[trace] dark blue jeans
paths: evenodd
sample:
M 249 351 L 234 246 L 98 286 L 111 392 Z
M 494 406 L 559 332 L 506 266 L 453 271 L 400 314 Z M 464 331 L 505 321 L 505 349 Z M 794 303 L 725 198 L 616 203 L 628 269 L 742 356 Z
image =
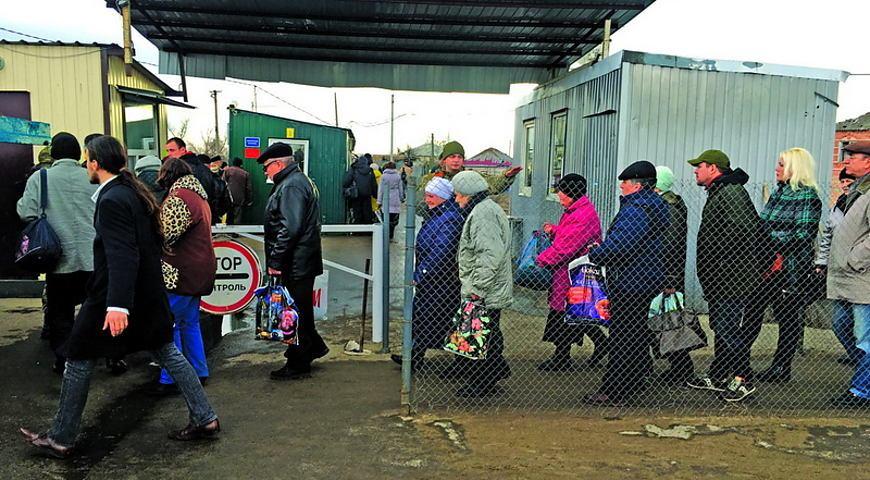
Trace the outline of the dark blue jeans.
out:
M 859 397 L 866 399 L 870 399 L 870 304 L 859 304 L 840 301 L 837 301 L 835 306 L 838 316 L 851 316 L 854 323 L 854 333 L 855 343 L 862 355 L 856 367 L 856 371 L 852 378 L 850 392 Z
M 833 331 L 836 337 L 852 361 L 856 363 L 860 362 L 864 355 L 864 351 L 858 348 L 855 335 L 855 321 L 853 313 L 853 304 L 840 300 L 835 300 L 833 308 Z
M 67 360 L 61 390 L 59 407 L 47 436 L 63 446 L 72 446 L 79 431 L 82 414 L 87 400 L 91 376 L 95 365 L 95 360 Z M 162 367 L 166 368 L 175 380 L 187 404 L 189 415 L 189 421 L 192 425 L 201 426 L 209 423 L 217 418 L 210 404 L 194 370 L 172 342 L 157 350 L 151 352 L 158 360 Z
M 714 333 L 713 337 L 714 357 L 708 373 L 711 379 L 719 381 L 737 376 L 747 376 L 751 375 L 750 360 L 750 351 L 753 342 L 762 324 L 755 322 L 748 322 L 745 317 L 746 299 L 740 298 L 730 299 L 708 299 L 710 326 Z

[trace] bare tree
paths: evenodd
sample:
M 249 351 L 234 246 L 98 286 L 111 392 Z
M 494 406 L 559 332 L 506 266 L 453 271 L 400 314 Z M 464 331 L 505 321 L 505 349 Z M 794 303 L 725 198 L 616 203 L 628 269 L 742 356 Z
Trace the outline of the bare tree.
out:
M 208 155 L 209 157 L 220 156 L 225 159 L 227 158 L 228 150 L 228 146 L 223 139 L 218 138 L 214 133 L 214 129 L 208 129 L 202 134 L 200 143 L 195 143 L 191 141 L 188 142 L 188 149 L 199 154 Z
M 176 127 L 170 126 L 169 131 L 170 137 L 175 137 L 183 139 L 186 137 L 189 128 L 190 118 L 183 119 Z

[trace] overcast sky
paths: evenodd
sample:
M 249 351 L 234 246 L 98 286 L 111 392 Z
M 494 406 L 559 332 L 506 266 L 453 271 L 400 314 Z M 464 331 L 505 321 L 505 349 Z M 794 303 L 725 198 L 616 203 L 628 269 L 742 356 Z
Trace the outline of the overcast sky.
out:
M 703 58 L 742 60 L 844 70 L 853 73 L 870 73 L 870 55 L 865 54 L 867 42 L 863 28 L 844 25 L 849 19 L 870 18 L 870 0 L 659 0 L 614 35 L 612 51 L 625 49 Z M 313 122 L 334 122 L 333 93 L 338 93 L 339 125 L 353 129 L 358 142 L 358 152 L 386 153 L 389 148 L 390 93 L 396 93 L 395 147 L 422 145 L 433 132 L 437 139 L 450 138 L 463 142 L 470 155 L 492 145 L 511 154 L 513 110 L 519 98 L 528 93 L 530 86 L 515 87 L 510 95 L 491 95 L 448 93 L 392 92 L 380 89 L 335 89 L 286 84 L 259 83 L 261 87 L 278 96 L 281 101 L 261 91 L 258 95 L 258 111 Z M 0 26 L 52 40 L 121 43 L 120 15 L 105 7 L 105 0 L 30 0 L 13 9 L 4 8 Z M 231 103 L 250 110 L 253 99 L 253 87 L 222 81 L 189 78 L 190 103 L 197 106 L 196 110 L 170 108 L 170 127 L 189 117 L 193 139 L 213 125 L 213 105 L 208 90 L 219 90 L 221 134 L 226 134 L 226 106 Z M 853 76 L 840 86 L 838 120 L 851 118 L 870 111 L 870 76 Z M 157 49 L 134 31 L 137 61 L 153 64 L 158 60 Z M 12 40 L 31 39 L 0 30 L 0 38 Z M 179 85 L 178 76 L 163 76 L 170 85 Z

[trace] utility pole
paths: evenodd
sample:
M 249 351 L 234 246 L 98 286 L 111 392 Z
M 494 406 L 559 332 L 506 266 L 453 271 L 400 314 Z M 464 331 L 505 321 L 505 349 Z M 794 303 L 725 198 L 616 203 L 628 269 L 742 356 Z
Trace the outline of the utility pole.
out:
M 253 84 L 253 97 L 252 108 L 254 112 L 257 112 L 257 86 Z
M 334 101 L 335 121 L 335 126 L 337 127 L 339 126 L 338 111 L 337 92 L 334 92 Z
M 211 96 L 214 101 L 214 118 L 215 140 L 215 147 L 220 145 L 219 133 L 218 108 L 218 95 L 219 91 L 215 90 L 211 90 Z
M 390 131 L 390 148 L 389 161 L 392 162 L 393 160 L 394 138 L 394 94 L 391 94 L 391 108 Z

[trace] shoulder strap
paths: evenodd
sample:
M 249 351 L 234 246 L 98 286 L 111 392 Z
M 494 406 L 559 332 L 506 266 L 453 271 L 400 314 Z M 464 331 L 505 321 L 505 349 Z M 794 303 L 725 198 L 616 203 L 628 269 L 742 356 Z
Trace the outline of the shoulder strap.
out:
M 48 201 L 47 196 L 47 169 L 43 167 L 40 171 L 40 205 L 41 213 L 44 217 Z

